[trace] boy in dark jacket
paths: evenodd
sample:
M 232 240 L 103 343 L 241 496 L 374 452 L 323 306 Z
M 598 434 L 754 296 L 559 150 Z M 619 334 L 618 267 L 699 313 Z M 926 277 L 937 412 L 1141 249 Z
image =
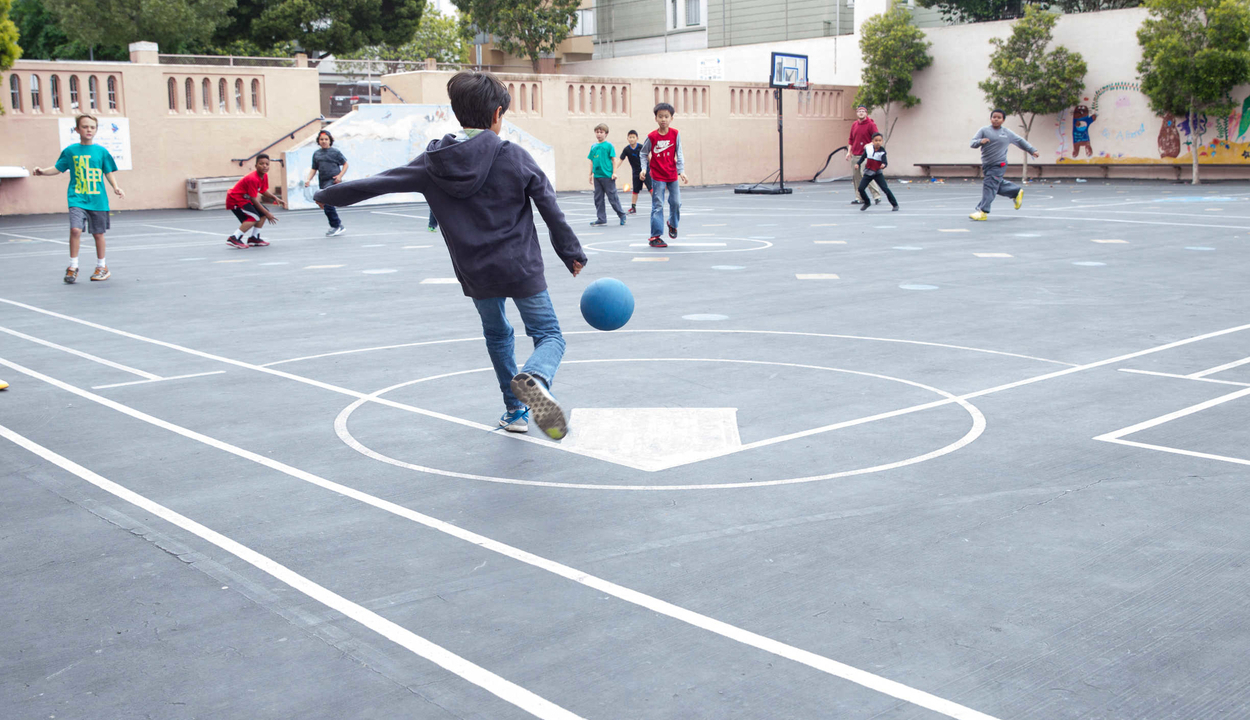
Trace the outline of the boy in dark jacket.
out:
M 863 154 L 860 159 L 864 166 L 861 179 L 858 186 L 858 192 L 862 202 L 861 211 L 866 210 L 871 206 L 866 190 L 873 182 L 884 192 L 892 207 L 892 211 L 899 211 L 898 202 L 886 183 L 883 172 L 888 163 L 887 155 L 883 143 L 883 135 L 877 131 L 872 137 L 872 143 L 864 147 Z
M 371 177 L 327 187 L 316 194 L 316 202 L 343 207 L 387 193 L 421 192 L 440 223 L 463 294 L 472 298 L 481 318 L 487 347 L 507 407 L 498 425 L 511 432 L 526 432 L 530 413 L 541 430 L 557 441 L 567 435 L 568 415 L 549 390 L 566 347 L 547 289 L 542 258 L 530 203 L 531 199 L 548 225 L 553 247 L 570 272 L 576 277 L 588 260 L 558 205 L 552 185 L 527 151 L 498 137 L 510 100 L 506 87 L 491 73 L 466 71 L 456 74 L 447 85 L 452 108 L 467 137 L 459 139 L 451 134 L 430 143 L 424 153 L 408 164 Z M 536 347 L 519 373 L 514 358 L 514 332 L 504 313 L 506 298 L 512 298 Z

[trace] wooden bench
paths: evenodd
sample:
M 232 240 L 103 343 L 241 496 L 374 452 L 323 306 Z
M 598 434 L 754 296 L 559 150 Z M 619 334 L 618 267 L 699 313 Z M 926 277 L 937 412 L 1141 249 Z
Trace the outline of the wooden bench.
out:
M 1086 173 L 1072 173 L 1071 170 L 1088 171 L 1088 175 L 1094 176 L 1096 171 L 1101 171 L 1101 178 L 1109 178 L 1112 169 L 1124 169 L 1175 170 L 1177 182 L 1182 180 L 1186 173 L 1191 171 L 1191 164 L 1167 163 L 1074 163 L 1032 163 L 1028 165 L 1030 178 L 1058 177 L 1054 175 L 1046 175 L 1047 170 L 1053 171 L 1061 169 L 1065 171 L 1060 177 L 1085 177 Z M 982 176 L 980 163 L 916 163 L 915 166 L 921 169 L 925 177 L 934 177 L 936 171 L 943 175 L 951 177 L 969 177 L 978 178 Z M 1215 164 L 1200 164 L 1200 171 L 1208 169 L 1236 169 L 1245 171 L 1246 175 L 1250 177 L 1250 164 L 1221 163 Z M 1022 170 L 1021 165 L 1007 165 L 1007 178 L 1020 178 Z

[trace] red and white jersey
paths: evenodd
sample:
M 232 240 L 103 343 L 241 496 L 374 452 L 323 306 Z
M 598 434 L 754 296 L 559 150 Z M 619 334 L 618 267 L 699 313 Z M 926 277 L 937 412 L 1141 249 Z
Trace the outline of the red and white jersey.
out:
M 684 169 L 684 160 L 679 133 L 675 128 L 670 127 L 665 135 L 661 135 L 658 130 L 649 133 L 641 151 L 642 168 L 654 182 L 676 182 Z

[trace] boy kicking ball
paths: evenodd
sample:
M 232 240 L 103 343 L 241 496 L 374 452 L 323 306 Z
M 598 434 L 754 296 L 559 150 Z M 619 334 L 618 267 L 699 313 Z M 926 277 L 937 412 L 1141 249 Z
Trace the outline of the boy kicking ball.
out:
M 76 130 L 80 136 L 80 142 L 65 148 L 52 168 L 33 168 L 33 175 L 51 176 L 71 169 L 73 173 L 67 192 L 70 227 L 69 251 L 71 260 L 64 276 L 64 283 L 71 284 L 77 281 L 79 267 L 79 254 L 82 232 L 87 231 L 93 236 L 97 257 L 96 268 L 90 279 L 94 281 L 105 281 L 111 276 L 105 257 L 105 234 L 110 225 L 108 198 L 102 183 L 106 179 L 120 199 L 125 199 L 124 191 L 115 183 L 116 162 L 108 150 L 92 143 L 98 127 L 97 119 L 89 115 L 79 115 L 76 120 Z
M 263 202 L 282 205 L 282 201 L 268 191 L 269 185 L 267 174 L 270 164 L 270 157 L 262 152 L 256 158 L 254 171 L 240 179 L 227 194 L 226 208 L 232 211 L 241 223 L 238 229 L 227 238 L 227 243 L 237 248 L 258 247 L 270 245 L 260 237 L 259 231 L 267 221 L 276 224 L 279 220 L 264 206 Z M 242 238 L 246 233 L 247 237 L 246 243 Z
M 440 224 L 462 291 L 472 299 L 481 320 L 485 342 L 506 407 L 497 424 L 508 432 L 527 432 L 529 415 L 546 435 L 559 441 L 568 431 L 568 414 L 549 390 L 566 348 L 547 287 L 541 249 L 532 213 L 535 206 L 546 222 L 556 254 L 575 277 L 588 261 L 575 234 L 565 219 L 548 178 L 525 149 L 498 137 L 511 100 L 506 87 L 490 72 L 461 71 L 448 82 L 447 89 L 453 111 L 464 130 L 460 137 L 451 134 L 430 142 L 425 152 L 410 163 L 367 178 L 329 186 L 314 195 L 317 202 L 342 207 L 388 193 L 421 192 Z M 505 301 L 513 299 L 535 348 L 519 373 L 514 356 L 514 331 L 505 314 Z

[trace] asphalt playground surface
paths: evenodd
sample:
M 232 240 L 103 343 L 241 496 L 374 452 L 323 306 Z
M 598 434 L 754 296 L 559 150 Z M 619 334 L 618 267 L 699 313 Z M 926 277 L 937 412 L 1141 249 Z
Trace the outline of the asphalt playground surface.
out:
M 0 217 L 0 405 L 0 599 L 7 635 L 0 653 L 0 716 L 7 718 L 890 718 L 1246 718 L 1250 705 L 1250 183 L 1065 182 L 1030 184 L 1022 210 L 999 198 L 988 223 L 969 221 L 979 184 L 891 183 L 903 209 L 853 207 L 847 183 L 799 184 L 791 197 L 733 195 L 729 188 L 685 188 L 679 241 L 664 251 L 646 247 L 646 207 L 625 226 L 595 228 L 589 192 L 560 197 L 591 258 L 581 277 L 568 276 L 543 237 L 552 296 L 569 344 L 553 390 L 573 411 L 573 433 L 563 443 L 491 430 L 503 409 L 472 304 L 456 286 L 441 235 L 426 232 L 423 204 L 342 209 L 347 234 L 327 239 L 321 212 L 280 212 L 268 248 L 230 249 L 223 240 L 235 223 L 227 211 L 117 212 L 109 238 L 110 281 L 87 282 L 95 252 L 85 241 L 80 282 L 65 286 L 65 216 Z M 618 277 L 634 290 L 637 311 L 622 331 L 593 332 L 577 312 L 581 289 L 598 277 Z M 521 360 L 529 344 L 512 309 Z

